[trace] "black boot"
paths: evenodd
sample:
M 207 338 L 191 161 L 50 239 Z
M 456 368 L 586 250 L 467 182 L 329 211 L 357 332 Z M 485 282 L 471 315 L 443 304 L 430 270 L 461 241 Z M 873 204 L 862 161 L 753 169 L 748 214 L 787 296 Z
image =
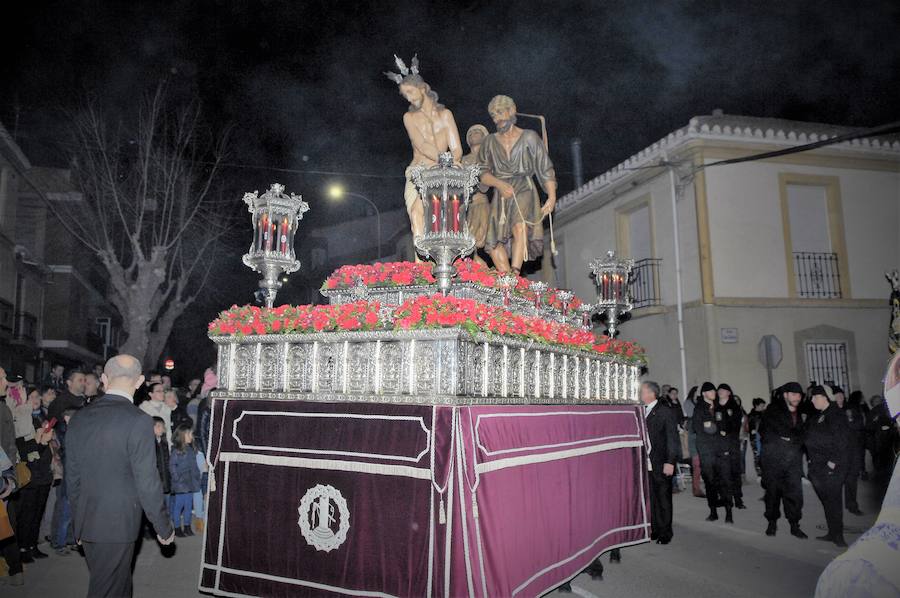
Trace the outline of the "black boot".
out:
M 706 517 L 706 521 L 714 521 L 718 520 L 718 517 L 717 512 L 715 508 L 711 508 L 710 510 L 710 514 Z
M 724 522 L 727 523 L 732 524 L 734 523 L 732 515 L 732 508 L 727 506 L 726 507 L 726 513 Z
M 799 528 L 799 523 L 795 522 L 791 522 L 790 530 L 790 534 L 800 539 L 806 539 L 809 537 Z
M 597 558 L 589 565 L 585 571 L 590 577 L 593 580 L 602 580 L 603 578 L 604 568 L 601 559 Z
M 829 533 L 822 536 L 819 536 L 815 538 L 818 540 L 826 541 L 830 542 L 834 540 L 833 536 Z
M 734 507 L 738 509 L 745 509 L 747 508 L 742 499 L 743 498 L 736 498 L 734 502 Z
M 33 558 L 38 559 L 48 558 L 49 555 L 43 552 L 37 547 L 36 546 L 31 548 L 31 554 Z
M 621 555 L 620 550 L 621 549 L 617 548 L 610 551 L 610 563 L 621 563 Z
M 833 540 L 834 543 L 837 547 L 846 548 L 847 546 L 842 534 L 838 534 L 840 535 L 835 536 Z
M 777 524 L 775 520 L 769 522 L 765 532 L 766 536 L 775 536 L 777 531 Z
M 557 588 L 557 590 L 561 593 L 572 593 L 572 588 L 570 582 L 566 582 Z

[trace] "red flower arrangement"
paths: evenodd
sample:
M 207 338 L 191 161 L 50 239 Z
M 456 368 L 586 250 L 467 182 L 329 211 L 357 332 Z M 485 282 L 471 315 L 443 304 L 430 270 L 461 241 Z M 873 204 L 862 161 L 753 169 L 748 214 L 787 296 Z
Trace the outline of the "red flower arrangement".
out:
M 343 266 L 332 273 L 322 285 L 321 290 L 345 289 L 353 287 L 361 279 L 366 286 L 380 287 L 388 287 L 435 284 L 435 279 L 431 272 L 431 264 L 426 262 L 388 262 L 382 263 Z M 489 268 L 468 258 L 455 261 L 459 280 L 463 282 L 476 284 L 489 288 L 497 288 L 497 278 L 503 275 L 493 268 Z M 528 279 L 519 276 L 512 293 L 529 301 L 534 302 L 534 294 L 529 291 L 530 283 Z M 550 288 L 542 297 L 543 303 L 561 311 L 563 305 L 556 297 L 556 289 Z M 570 311 L 576 309 L 583 302 L 574 296 L 568 305 Z
M 209 334 L 213 336 L 233 335 L 242 336 L 250 335 L 325 332 L 360 330 L 374 330 L 382 327 L 378 313 L 381 305 L 377 302 L 359 301 L 340 305 L 309 305 L 293 306 L 285 305 L 272 309 L 254 306 L 233 306 L 228 310 L 221 312 L 218 318 L 209 324 Z
M 646 362 L 643 348 L 635 343 L 600 337 L 582 329 L 534 317 L 517 315 L 501 307 L 489 306 L 470 299 L 462 299 L 437 294 L 407 300 L 393 311 L 393 328 L 407 330 L 461 327 L 474 336 L 479 332 L 529 340 L 544 344 L 597 352 L 604 355 L 613 355 L 626 361 L 642 364 Z M 378 314 L 381 305 L 377 302 L 358 301 L 341 305 L 323 305 L 283 306 L 271 309 L 252 306 L 234 306 L 209 325 L 209 334 L 213 336 L 234 335 L 303 333 L 384 329 Z
M 455 264 L 457 268 L 459 277 L 463 282 L 471 282 L 495 289 L 497 280 L 502 274 L 493 268 L 487 267 L 471 259 L 458 260 Z M 531 282 L 524 277 L 516 276 L 517 282 L 511 293 L 521 297 L 530 302 L 534 302 L 534 293 L 529 290 Z M 543 303 L 561 311 L 563 306 L 561 301 L 556 296 L 558 289 L 550 288 L 543 294 L 542 299 Z M 574 295 L 568 306 L 569 311 L 574 310 L 583 303 Z
M 361 279 L 368 286 L 392 287 L 397 286 L 426 285 L 436 283 L 431 271 L 431 264 L 424 262 L 387 262 L 381 263 L 343 266 L 335 271 L 326 279 L 321 288 L 323 290 L 351 288 Z

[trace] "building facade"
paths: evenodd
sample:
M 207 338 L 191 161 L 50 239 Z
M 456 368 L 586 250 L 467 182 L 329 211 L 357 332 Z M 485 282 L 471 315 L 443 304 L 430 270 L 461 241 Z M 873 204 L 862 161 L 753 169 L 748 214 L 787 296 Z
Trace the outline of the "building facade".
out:
M 10 372 L 24 376 L 28 382 L 39 383 L 54 362 L 73 367 L 102 363 L 106 357 L 114 354 L 120 328 L 117 312 L 106 299 L 106 277 L 95 256 L 69 234 L 63 224 L 57 219 L 51 206 L 63 202 L 80 202 L 83 197 L 71 182 L 67 169 L 34 167 L 14 140 L 0 123 L 0 366 Z
M 900 140 L 893 138 L 859 139 L 792 154 L 731 164 L 715 163 L 803 145 L 851 132 L 845 127 L 790 121 L 718 114 L 700 117 L 559 200 L 556 221 L 559 279 L 584 298 L 597 296 L 586 263 L 610 249 L 636 260 L 633 288 L 636 309 L 622 331 L 648 347 L 651 378 L 682 386 L 677 315 L 675 240 L 678 235 L 688 387 L 709 380 L 728 383 L 745 399 L 768 394 L 768 376 L 760 356 L 763 336 L 775 336 L 770 345 L 782 357 L 772 376 L 776 385 L 789 380 L 831 382 L 871 395 L 880 392 L 882 375 L 887 361 L 888 287 L 884 272 L 900 266 Z

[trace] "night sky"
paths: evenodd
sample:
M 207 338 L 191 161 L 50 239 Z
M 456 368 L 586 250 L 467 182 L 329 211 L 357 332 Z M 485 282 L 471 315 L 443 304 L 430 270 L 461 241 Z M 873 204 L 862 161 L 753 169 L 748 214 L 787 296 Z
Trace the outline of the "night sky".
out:
M 349 190 L 366 193 L 384 210 L 402 206 L 402 173 L 412 154 L 401 120 L 407 105 L 381 71 L 392 69 L 394 52 L 406 60 L 418 52 L 423 76 L 455 115 L 461 135 L 475 122 L 490 126 L 485 105 L 495 93 L 512 95 L 521 111 L 546 115 L 562 195 L 573 188 L 569 142 L 581 138 L 586 179 L 597 175 L 700 114 L 720 108 L 729 113 L 869 127 L 897 120 L 900 110 L 900 3 L 893 0 L 862 2 L 416 2 L 207 2 L 196 0 L 165 2 L 62 2 L 14 2 L 4 7 L 3 59 L 0 63 L 0 118 L 36 165 L 66 165 L 61 114 L 91 94 L 122 114 L 163 79 L 175 101 L 199 97 L 210 130 L 232 128 L 224 177 L 238 202 L 243 191 L 265 188 L 275 180 L 302 194 L 312 207 L 303 224 L 310 228 L 364 212 L 359 203 L 329 204 L 323 189 L 338 180 Z M 248 274 L 237 284 L 219 282 L 208 297 L 180 325 L 179 339 L 202 336 L 202 327 L 219 309 L 248 300 L 254 278 Z

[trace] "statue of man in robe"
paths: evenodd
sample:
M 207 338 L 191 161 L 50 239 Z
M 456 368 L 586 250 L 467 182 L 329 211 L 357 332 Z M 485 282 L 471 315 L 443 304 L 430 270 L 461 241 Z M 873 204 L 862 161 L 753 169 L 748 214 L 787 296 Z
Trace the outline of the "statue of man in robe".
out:
M 479 255 L 477 250 L 484 247 L 490 215 L 490 204 L 487 196 L 488 186 L 480 183 L 473 192 L 467 211 L 467 221 L 470 233 L 475 240 L 476 250 L 472 256 L 475 261 L 485 266 L 488 266 Z M 466 142 L 470 151 L 461 158 L 461 165 L 478 164 L 478 156 L 482 143 L 489 133 L 486 127 L 479 123 L 470 127 L 466 134 Z
M 417 191 L 410 177 L 412 167 L 418 165 L 431 166 L 437 164 L 439 154 L 450 151 L 456 163 L 462 158 L 462 152 L 458 129 L 451 111 L 438 102 L 438 96 L 419 74 L 417 57 L 413 57 L 409 69 L 401 59 L 395 56 L 395 61 L 401 73 L 385 72 L 387 77 L 398 84 L 400 93 L 409 103 L 409 108 L 402 118 L 412 146 L 413 156 L 409 166 L 406 170 L 406 180 L 404 196 L 414 238 L 424 233 L 424 208 Z
M 512 98 L 499 94 L 489 102 L 488 111 L 498 131 L 488 136 L 480 148 L 478 161 L 486 170 L 481 177 L 482 182 L 495 188 L 497 192 L 491 204 L 491 214 L 485 244 L 497 270 L 519 275 L 524 261 L 539 258 L 543 252 L 543 232 L 542 219 L 553 211 L 556 201 L 557 184 L 553 165 L 539 135 L 533 131 L 516 127 L 516 106 Z M 533 178 L 537 179 L 547 196 L 547 200 L 542 206 Z

